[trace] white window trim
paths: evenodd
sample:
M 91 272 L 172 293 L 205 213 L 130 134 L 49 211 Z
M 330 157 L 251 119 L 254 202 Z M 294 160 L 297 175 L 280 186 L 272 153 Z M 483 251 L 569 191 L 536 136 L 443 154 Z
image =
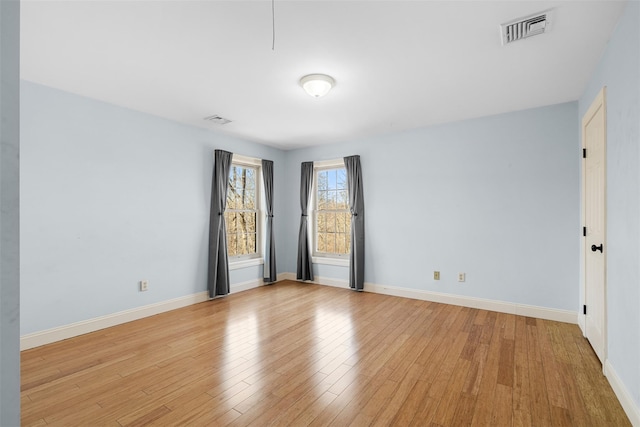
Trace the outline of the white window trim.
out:
M 328 265 L 348 267 L 350 263 L 349 255 L 313 255 L 312 258 L 312 263 L 315 264 Z
M 261 167 L 262 165 L 262 160 L 257 158 L 250 157 L 237 154 L 234 153 L 232 157 L 232 163 L 241 164 L 249 166 L 254 166 Z
M 229 270 L 236 270 L 245 268 L 253 266 L 263 265 L 264 261 L 263 257 L 257 258 L 243 259 L 239 259 L 240 257 L 236 260 L 232 261 L 230 256 L 229 261 Z M 234 259 L 237 257 L 233 257 Z
M 344 158 L 338 159 L 334 159 L 314 162 L 314 176 L 312 188 L 312 193 L 310 209 L 312 221 L 308 221 L 308 232 L 311 237 L 311 245 L 312 263 L 317 264 L 339 266 L 343 266 L 348 267 L 350 263 L 350 254 L 325 254 L 316 252 L 317 242 L 316 228 L 317 224 L 316 218 L 317 212 L 317 184 L 316 173 L 320 170 L 339 168 L 345 168 Z
M 264 243 L 266 239 L 264 238 L 265 214 L 263 207 L 265 204 L 265 198 L 263 190 L 262 159 L 255 158 L 233 153 L 232 160 L 232 164 L 245 166 L 256 167 L 258 172 L 256 179 L 256 191 L 258 195 L 257 226 L 256 244 L 257 250 L 256 254 L 235 256 L 229 256 L 228 259 L 229 270 L 235 270 L 264 264 Z
M 344 159 L 342 158 L 338 158 L 340 159 L 335 159 L 319 161 L 315 161 L 314 164 L 314 171 L 320 169 L 330 169 L 338 167 L 345 167 Z

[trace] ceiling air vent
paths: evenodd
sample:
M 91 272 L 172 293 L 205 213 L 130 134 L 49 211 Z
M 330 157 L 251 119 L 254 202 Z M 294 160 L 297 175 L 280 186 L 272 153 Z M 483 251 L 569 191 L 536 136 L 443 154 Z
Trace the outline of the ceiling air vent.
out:
M 500 25 L 501 33 L 501 37 L 502 45 L 506 45 L 513 42 L 526 38 L 548 32 L 550 29 L 552 14 L 551 10 L 539 13 L 504 24 Z
M 203 119 L 212 122 L 216 124 L 223 125 L 231 122 L 231 120 L 222 117 L 217 115 L 214 115 L 206 117 Z

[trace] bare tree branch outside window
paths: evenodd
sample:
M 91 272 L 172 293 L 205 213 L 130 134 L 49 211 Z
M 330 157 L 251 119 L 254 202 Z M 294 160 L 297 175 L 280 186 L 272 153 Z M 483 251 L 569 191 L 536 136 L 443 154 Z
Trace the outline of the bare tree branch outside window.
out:
M 257 254 L 257 195 L 256 180 L 259 172 L 256 167 L 232 164 L 229 177 L 225 218 L 227 230 L 228 257 Z
M 316 198 L 317 202 L 316 223 L 316 252 L 341 255 L 350 253 L 350 227 L 351 223 L 348 203 L 346 171 L 344 167 L 317 171 L 317 191 Z

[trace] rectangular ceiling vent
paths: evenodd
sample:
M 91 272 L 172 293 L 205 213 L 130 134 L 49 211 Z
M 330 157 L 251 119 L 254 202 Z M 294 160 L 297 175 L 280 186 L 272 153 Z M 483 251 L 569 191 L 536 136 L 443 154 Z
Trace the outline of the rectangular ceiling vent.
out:
M 217 115 L 214 115 L 206 117 L 203 119 L 212 122 L 216 124 L 223 125 L 231 122 L 231 120 L 222 117 Z
M 504 24 L 500 25 L 501 33 L 501 37 L 502 45 L 506 45 L 513 42 L 526 38 L 548 32 L 552 21 L 551 11 L 546 11 Z

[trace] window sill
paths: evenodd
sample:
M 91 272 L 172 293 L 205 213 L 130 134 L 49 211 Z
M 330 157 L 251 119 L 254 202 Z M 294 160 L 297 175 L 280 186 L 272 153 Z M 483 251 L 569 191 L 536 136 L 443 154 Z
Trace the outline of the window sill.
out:
M 265 263 L 262 257 L 259 258 L 244 259 L 233 261 L 229 261 L 229 270 L 235 270 L 253 266 L 261 265 Z
M 326 257 L 312 256 L 312 264 L 318 264 L 338 266 L 349 267 L 349 257 L 341 258 Z

